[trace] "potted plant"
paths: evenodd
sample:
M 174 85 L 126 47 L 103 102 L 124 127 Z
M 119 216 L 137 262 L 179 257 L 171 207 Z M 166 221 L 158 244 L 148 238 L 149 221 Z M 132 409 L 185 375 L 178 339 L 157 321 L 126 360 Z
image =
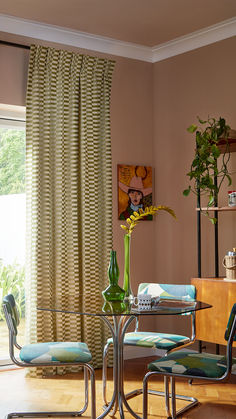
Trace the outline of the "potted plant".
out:
M 225 178 L 228 180 L 228 186 L 232 183 L 231 177 L 227 167 L 230 157 L 230 153 L 228 139 L 230 130 L 230 126 L 226 124 L 225 119 L 220 117 L 218 120 L 214 118 L 209 118 L 206 120 L 201 120 L 198 116 L 198 119 L 200 126 L 193 124 L 186 130 L 191 133 L 195 133 L 196 143 L 195 153 L 190 170 L 187 175 L 192 183 L 183 192 L 184 196 L 188 196 L 192 192 L 198 196 L 206 195 L 208 200 L 207 209 L 215 205 L 217 201 L 218 194 Z M 213 224 L 216 223 L 216 219 L 209 216 L 208 210 L 204 213 L 207 215 Z M 222 153 L 222 162 L 219 166 L 218 159 Z M 223 143 L 223 153 L 220 152 Z

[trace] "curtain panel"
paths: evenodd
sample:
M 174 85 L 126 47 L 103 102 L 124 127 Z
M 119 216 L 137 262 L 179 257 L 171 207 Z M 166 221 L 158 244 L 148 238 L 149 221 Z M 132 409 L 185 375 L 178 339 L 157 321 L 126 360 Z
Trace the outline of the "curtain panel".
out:
M 37 306 L 44 302 L 49 304 L 57 302 L 64 309 L 68 308 L 68 304 L 76 310 L 81 309 L 85 310 L 91 305 L 96 306 L 97 297 L 107 284 L 107 269 L 109 261 L 109 253 L 112 248 L 112 180 L 110 118 L 110 103 L 113 61 L 40 46 L 31 46 L 29 65 L 26 110 L 26 185 L 27 209 L 26 304 L 26 311 L 28 339 L 31 343 L 38 341 L 86 341 L 92 353 L 94 367 L 100 367 L 102 363 L 102 348 L 107 334 L 99 320 L 90 317 L 61 314 L 54 314 L 37 310 Z M 66 369 L 61 369 L 58 373 L 63 373 Z

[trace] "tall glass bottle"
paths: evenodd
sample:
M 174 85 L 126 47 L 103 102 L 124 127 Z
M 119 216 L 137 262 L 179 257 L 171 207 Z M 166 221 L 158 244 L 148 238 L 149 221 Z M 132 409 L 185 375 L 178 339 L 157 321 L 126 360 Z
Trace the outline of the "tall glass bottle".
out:
M 112 250 L 110 254 L 110 263 L 108 269 L 109 285 L 102 293 L 103 296 L 106 301 L 122 301 L 124 300 L 125 292 L 118 284 L 119 276 L 119 268 L 117 262 L 116 251 Z
M 129 234 L 125 234 L 124 237 L 124 253 L 125 251 L 124 258 L 124 278 L 123 287 L 125 291 L 125 301 L 132 303 L 134 298 L 131 286 L 130 269 L 130 249 L 131 235 Z

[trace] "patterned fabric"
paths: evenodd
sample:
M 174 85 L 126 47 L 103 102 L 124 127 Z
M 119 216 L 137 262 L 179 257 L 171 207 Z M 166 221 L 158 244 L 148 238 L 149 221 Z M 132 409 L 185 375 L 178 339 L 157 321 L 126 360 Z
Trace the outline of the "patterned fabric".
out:
M 204 353 L 193 353 L 186 351 L 178 351 L 180 352 L 175 352 L 162 358 L 150 363 L 147 368 L 151 371 L 157 371 L 165 373 L 165 372 L 186 375 L 191 375 L 201 377 L 219 378 L 224 375 L 226 370 L 226 366 L 225 357 L 220 355 L 215 355 Z M 236 359 L 233 360 L 236 366 Z
M 154 297 L 169 298 L 178 298 L 190 300 L 191 299 L 195 299 L 196 295 L 196 290 L 194 285 L 190 285 L 168 284 L 146 283 L 141 283 L 143 284 L 140 284 L 138 289 L 138 293 L 149 294 L 150 294 Z
M 232 308 L 229 318 L 227 326 L 225 333 L 225 340 L 228 340 L 229 338 L 229 337 L 233 323 L 234 320 L 236 315 L 236 303 L 235 303 Z M 233 340 L 236 341 L 236 333 Z
M 78 362 L 87 363 L 91 361 L 92 357 L 90 352 L 86 344 L 81 342 L 49 342 L 47 343 L 42 343 L 25 345 L 21 350 L 19 355 L 21 360 L 28 363 L 36 363 L 38 364 L 48 362 Z
M 125 334 L 124 344 L 126 345 L 146 347 L 154 347 L 154 348 L 170 350 L 171 349 L 182 345 L 185 343 L 189 342 L 190 339 L 184 336 L 172 334 L 159 333 L 145 332 L 131 332 Z M 112 338 L 108 339 L 108 343 L 112 343 Z
M 113 61 L 40 46 L 31 46 L 28 76 L 26 128 L 26 179 L 27 213 L 26 299 L 28 342 L 33 343 L 40 341 L 86 341 L 93 350 L 94 367 L 102 366 L 101 348 L 107 335 L 106 327 L 102 328 L 99 319 L 78 316 L 37 311 L 36 307 L 43 301 L 55 303 L 65 309 L 69 306 L 74 310 L 86 310 L 92 305 L 96 309 L 98 298 L 106 285 L 107 269 L 109 262 L 109 253 L 112 248 L 112 175 L 110 125 L 110 98 L 112 73 L 114 65 Z M 86 290 L 87 296 L 81 297 Z

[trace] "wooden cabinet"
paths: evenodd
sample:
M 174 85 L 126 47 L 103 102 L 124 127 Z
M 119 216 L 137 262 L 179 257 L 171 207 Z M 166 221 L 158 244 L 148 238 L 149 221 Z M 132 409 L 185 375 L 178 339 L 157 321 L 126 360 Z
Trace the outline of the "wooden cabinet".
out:
M 197 300 L 203 301 L 212 305 L 212 308 L 200 311 L 196 313 L 196 339 L 217 344 L 226 345 L 226 341 L 224 339 L 224 335 L 232 305 L 236 302 L 236 281 L 228 281 L 221 278 L 191 278 L 191 284 L 196 286 L 197 294 Z M 236 341 L 234 345 L 236 348 Z

